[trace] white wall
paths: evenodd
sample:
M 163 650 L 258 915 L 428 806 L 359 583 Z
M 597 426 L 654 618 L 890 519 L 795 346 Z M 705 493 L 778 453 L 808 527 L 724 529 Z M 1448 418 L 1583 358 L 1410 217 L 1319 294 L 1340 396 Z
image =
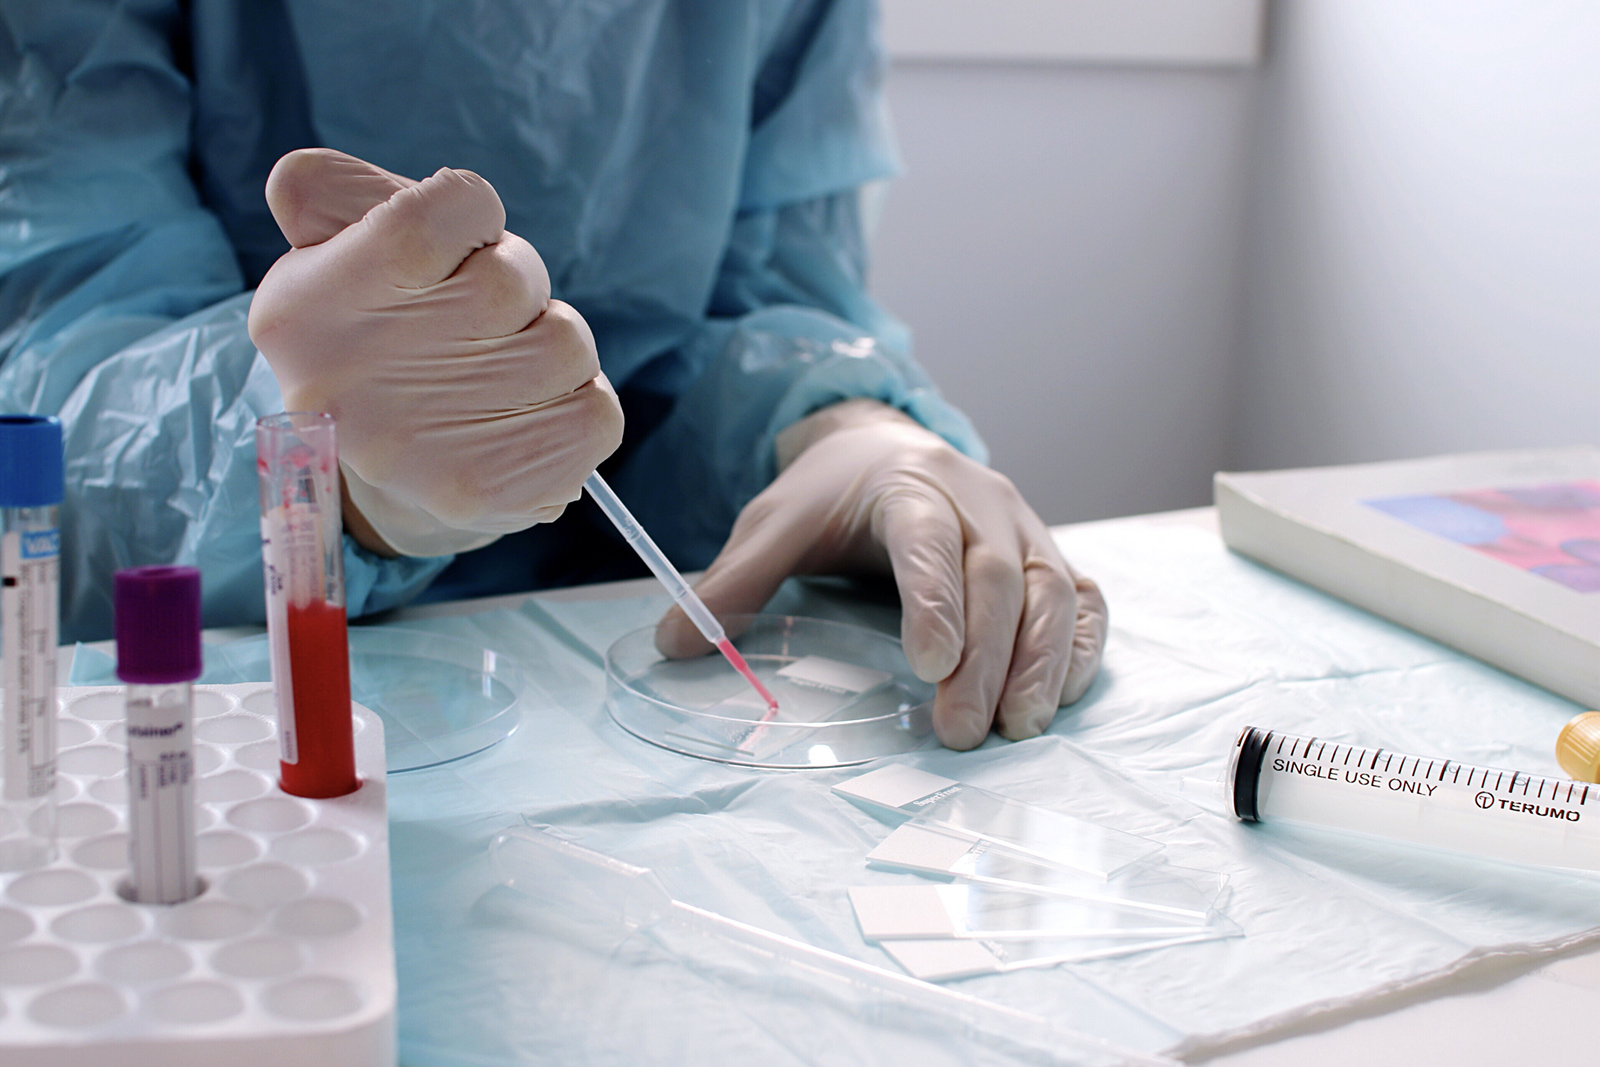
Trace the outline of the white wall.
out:
M 1253 164 L 1242 389 L 1230 462 L 1241 468 L 1365 460 L 1490 447 L 1600 442 L 1600 4 L 1583 0 L 1287 0 L 1275 5 L 1260 98 L 1259 152 Z
M 996 466 L 1012 476 L 1051 522 L 1206 503 L 1210 471 L 1358 461 L 1465 449 L 1600 442 L 1600 5 L 1590 0 L 1278 0 L 1272 5 L 1265 65 L 1256 71 L 1107 66 L 897 62 L 889 88 L 908 172 L 891 190 L 875 248 L 874 291 L 915 328 L 919 355 L 992 443 Z
M 896 59 L 1002 62 L 1080 62 L 1148 66 L 1252 66 L 1259 57 L 1266 0 L 879 0 L 885 41 Z
M 1013 478 L 1046 521 L 1062 522 L 1206 503 L 1211 472 L 1224 465 L 1238 300 L 1238 254 L 1250 72 L 1071 66 L 896 62 L 888 91 L 907 173 L 891 187 L 874 243 L 873 290 L 915 333 L 917 354 L 946 392 L 971 415 L 993 450 L 995 467 Z

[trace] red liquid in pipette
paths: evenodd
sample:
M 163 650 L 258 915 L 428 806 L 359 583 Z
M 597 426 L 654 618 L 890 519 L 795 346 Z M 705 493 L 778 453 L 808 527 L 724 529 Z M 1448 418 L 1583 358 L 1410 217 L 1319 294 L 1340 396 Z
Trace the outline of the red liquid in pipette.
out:
M 763 721 L 776 715 L 779 709 L 778 701 L 766 688 L 751 670 L 742 656 L 726 637 L 716 646 L 728 661 L 758 693 L 768 705 L 768 714 Z
M 294 763 L 280 762 L 280 785 L 286 793 L 309 798 L 328 798 L 348 794 L 358 787 L 353 748 L 353 718 L 350 690 L 346 612 L 344 606 L 315 601 L 303 607 L 287 606 L 287 626 L 298 761 Z

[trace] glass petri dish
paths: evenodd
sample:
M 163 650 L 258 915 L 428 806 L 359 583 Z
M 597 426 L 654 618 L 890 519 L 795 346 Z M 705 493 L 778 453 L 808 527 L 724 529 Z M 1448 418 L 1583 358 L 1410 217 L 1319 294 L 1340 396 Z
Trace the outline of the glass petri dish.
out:
M 721 619 L 734 644 L 781 705 L 775 717 L 742 678 L 716 653 L 688 659 L 668 659 L 656 649 L 654 625 L 620 637 L 606 653 L 607 711 L 620 727 L 642 740 L 674 752 L 725 763 L 764 768 L 818 768 L 847 766 L 924 747 L 933 739 L 931 711 L 934 687 L 915 678 L 896 639 L 875 631 L 842 623 L 785 615 L 730 615 Z
M 468 641 L 426 632 L 389 627 L 356 627 L 349 630 L 352 699 L 375 712 L 384 724 L 387 773 L 392 774 L 435 766 L 481 752 L 509 736 L 519 723 L 518 702 L 526 687 L 522 673 L 507 656 Z M 263 635 L 207 650 L 206 682 L 271 681 L 269 644 Z

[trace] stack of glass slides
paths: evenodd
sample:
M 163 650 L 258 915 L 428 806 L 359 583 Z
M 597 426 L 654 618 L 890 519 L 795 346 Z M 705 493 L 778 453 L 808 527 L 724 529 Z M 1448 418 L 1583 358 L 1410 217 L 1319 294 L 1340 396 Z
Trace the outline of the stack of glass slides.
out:
M 903 822 L 866 858 L 871 865 L 948 880 L 943 884 L 854 886 L 848 891 L 863 937 L 878 944 L 914 977 L 935 981 L 1102 958 L 1239 935 L 1243 932 L 1220 912 L 1226 877 L 1160 862 L 1156 843 L 900 764 L 892 764 L 836 785 L 835 791 L 878 815 Z
M 663 954 L 697 975 L 719 983 L 731 998 L 743 990 L 765 1005 L 787 1000 L 806 1005 L 808 1015 L 826 1008 L 870 1025 L 873 1032 L 903 1030 L 925 1038 L 934 1034 L 1015 1056 L 1019 1062 L 1071 1064 L 1080 1067 L 1123 1065 L 1177 1067 L 1175 1061 L 1138 1052 L 1021 1010 L 921 981 L 752 926 L 672 898 L 653 872 L 578 845 L 543 827 L 524 826 L 503 831 L 490 846 L 493 865 L 501 883 L 536 902 L 540 913 L 560 916 L 556 926 L 574 939 L 599 937 L 605 958 L 621 969 L 629 966 L 623 943 L 639 943 L 646 955 Z M 612 988 L 611 978 L 637 978 L 642 971 L 631 970 L 626 974 L 607 974 L 606 988 Z

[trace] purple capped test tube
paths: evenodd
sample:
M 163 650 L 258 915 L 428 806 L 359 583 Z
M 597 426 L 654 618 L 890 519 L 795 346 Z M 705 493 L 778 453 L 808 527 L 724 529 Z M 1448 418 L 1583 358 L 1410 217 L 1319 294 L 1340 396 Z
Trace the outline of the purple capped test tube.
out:
M 142 904 L 176 904 L 197 895 L 192 682 L 202 674 L 200 572 L 193 567 L 151 566 L 119 571 L 115 577 L 115 616 L 118 677 L 126 684 L 125 697 L 130 827 L 131 899 Z

